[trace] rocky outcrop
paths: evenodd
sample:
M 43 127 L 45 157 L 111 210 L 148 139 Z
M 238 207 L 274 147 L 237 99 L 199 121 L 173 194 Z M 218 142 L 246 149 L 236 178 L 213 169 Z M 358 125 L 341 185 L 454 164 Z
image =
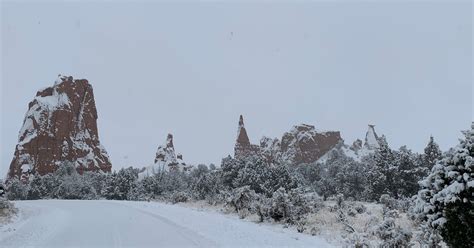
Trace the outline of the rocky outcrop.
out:
M 361 161 L 362 158 L 370 155 L 374 153 L 379 146 L 380 148 L 380 139 L 375 131 L 374 125 L 368 125 L 368 129 L 365 136 L 365 142 L 359 139 L 355 140 L 351 146 L 345 145 L 347 144 L 343 144 L 336 146 L 333 150 L 334 152 L 329 153 L 317 162 L 323 162 L 329 159 L 334 155 L 340 156 L 342 154 L 348 157 L 350 157 L 357 161 Z
M 266 137 L 262 138 L 259 146 L 251 144 L 247 135 L 244 125 L 242 116 L 240 116 L 239 125 L 235 149 L 235 159 L 256 155 L 262 157 L 267 163 L 285 163 L 292 164 L 311 163 L 316 161 L 332 149 L 339 143 L 343 142 L 339 132 L 336 131 L 322 132 L 317 131 L 314 126 L 305 124 L 294 126 L 290 131 L 285 133 L 280 140 Z
M 354 141 L 350 148 L 353 151 L 360 151 L 358 150 L 362 149 L 363 144 L 362 140 L 358 139 Z
M 71 77 L 59 76 L 54 85 L 37 92 L 36 97 L 29 103 L 28 108 L 19 136 L 14 156 L 9 169 L 8 178 L 20 177 L 25 180 L 32 173 L 47 174 L 55 171 L 62 162 L 67 161 L 73 162 L 79 173 L 86 171 L 111 172 L 111 162 L 104 147 L 100 144 L 97 126 L 97 112 L 92 87 L 86 79 L 75 80 Z
M 173 142 L 173 134 L 168 134 L 165 144 L 158 147 L 153 165 L 144 168 L 140 171 L 139 176 L 141 178 L 155 174 L 159 172 L 166 171 L 189 171 L 193 166 L 188 165 L 184 162 L 182 154 L 176 154 Z
M 305 124 L 301 124 L 293 127 L 291 131 L 284 134 L 281 142 L 282 160 L 292 164 L 311 163 L 316 161 L 332 149 L 339 143 L 343 142 L 339 132 L 337 131 L 317 132 L 314 126 Z
M 168 134 L 166 141 L 167 142 L 163 145 L 158 147 L 155 158 L 154 163 L 155 164 L 160 166 L 164 168 L 173 167 L 174 167 L 178 164 L 177 159 L 177 157 L 175 153 L 172 134 Z
M 375 125 L 368 124 L 368 129 L 365 136 L 364 142 L 361 141 L 363 140 L 358 139 L 354 141 L 353 145 L 348 148 L 354 153 L 354 156 L 358 157 L 356 158 L 360 158 L 364 156 L 368 155 L 372 153 L 378 148 L 380 147 L 380 139 L 377 134 L 375 130 Z

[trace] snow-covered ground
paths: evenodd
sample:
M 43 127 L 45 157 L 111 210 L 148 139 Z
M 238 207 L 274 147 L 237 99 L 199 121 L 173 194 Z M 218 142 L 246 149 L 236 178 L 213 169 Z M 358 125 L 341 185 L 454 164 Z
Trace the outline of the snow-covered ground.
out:
M 18 201 L 14 203 L 20 211 L 19 217 L 12 223 L 0 226 L 0 247 L 153 247 L 332 247 L 320 238 L 298 233 L 292 230 L 263 224 L 258 224 L 239 219 L 235 216 L 224 215 L 211 211 L 200 211 L 180 206 L 154 202 L 91 201 L 61 200 L 39 200 L 35 201 Z

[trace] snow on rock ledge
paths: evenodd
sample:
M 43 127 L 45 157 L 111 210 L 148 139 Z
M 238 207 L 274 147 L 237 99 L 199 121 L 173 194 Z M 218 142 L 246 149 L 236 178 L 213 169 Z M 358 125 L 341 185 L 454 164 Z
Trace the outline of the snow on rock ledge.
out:
M 79 173 L 86 171 L 94 171 L 111 172 L 111 162 L 104 147 L 100 144 L 97 127 L 97 113 L 92 86 L 84 79 L 75 80 L 71 77 L 60 75 L 53 86 L 38 91 L 35 98 L 29 103 L 29 107 L 24 119 L 23 125 L 19 132 L 18 143 L 16 147 L 14 156 L 9 169 L 8 178 L 16 177 L 26 179 L 32 173 L 36 172 L 42 175 L 54 172 L 63 161 L 70 161 L 74 163 Z

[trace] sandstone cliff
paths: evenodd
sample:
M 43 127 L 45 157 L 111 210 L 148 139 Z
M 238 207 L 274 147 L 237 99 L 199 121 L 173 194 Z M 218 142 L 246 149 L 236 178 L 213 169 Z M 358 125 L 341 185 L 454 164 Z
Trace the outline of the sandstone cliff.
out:
M 8 178 L 18 177 L 26 180 L 29 175 L 36 172 L 42 175 L 55 171 L 62 162 L 69 161 L 74 163 L 79 173 L 86 171 L 94 171 L 111 172 L 111 163 L 105 148 L 100 144 L 97 126 L 97 114 L 92 85 L 85 79 L 75 80 L 71 77 L 59 76 L 54 85 L 38 91 L 35 98 L 30 102 L 19 134 L 18 141 L 8 174 Z

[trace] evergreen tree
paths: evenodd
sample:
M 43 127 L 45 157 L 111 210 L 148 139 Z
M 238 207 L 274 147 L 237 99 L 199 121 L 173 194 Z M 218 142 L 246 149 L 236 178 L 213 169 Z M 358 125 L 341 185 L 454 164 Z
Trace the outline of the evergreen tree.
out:
M 191 176 L 197 178 L 198 178 L 202 175 L 208 173 L 209 169 L 205 164 L 199 164 L 195 169 L 191 171 Z
M 44 185 L 44 181 L 42 177 L 37 173 L 35 173 L 32 180 L 30 181 L 29 186 L 30 186 L 27 195 L 27 199 L 32 200 L 42 199 L 46 197 L 48 194 L 48 192 Z
M 152 198 L 154 198 L 154 196 L 159 195 L 162 193 L 162 189 L 158 186 L 158 183 L 156 179 L 158 177 L 154 176 L 149 176 L 144 178 L 139 182 L 142 184 L 144 192 L 144 194 L 147 199 Z
M 465 139 L 461 140 L 454 152 L 438 162 L 433 168 L 430 175 L 422 181 L 422 188 L 418 193 L 416 210 L 427 222 L 430 227 L 438 230 L 445 241 L 449 246 L 456 247 L 474 247 L 474 141 L 474 122 L 470 132 L 465 132 Z
M 402 146 L 395 154 L 395 161 L 396 171 L 394 172 L 395 176 L 395 183 L 393 191 L 394 197 L 399 197 L 403 196 L 406 197 L 410 197 L 414 195 L 418 192 L 419 187 L 418 182 L 421 179 L 418 171 L 416 157 L 406 146 Z
M 366 167 L 361 163 L 357 162 L 351 159 L 344 165 L 341 175 L 342 174 L 345 179 L 343 186 L 342 194 L 343 194 L 345 198 L 351 197 L 357 200 L 366 200 L 363 196 L 363 192 L 366 186 L 367 182 L 366 176 L 367 172 Z
M 299 180 L 292 175 L 287 165 L 273 165 L 275 166 L 270 166 L 271 177 L 267 182 L 268 185 L 270 185 L 266 187 L 269 188 L 271 192 L 267 192 L 267 196 L 271 194 L 275 191 L 280 188 L 285 188 L 286 190 L 290 190 L 298 188 L 298 182 Z
M 394 175 L 396 170 L 394 166 L 394 157 L 393 152 L 388 145 L 385 136 L 382 136 L 379 140 L 379 146 L 375 152 L 372 159 L 366 160 L 372 164 L 368 164 L 368 175 L 367 175 L 369 184 L 368 197 L 373 200 L 378 200 L 382 194 L 386 194 L 390 193 L 395 189 L 394 180 Z
M 238 171 L 237 176 L 233 181 L 234 188 L 239 188 L 245 186 L 250 186 L 250 190 L 252 190 L 258 194 L 268 194 L 271 196 L 272 192 L 273 192 L 269 181 L 273 179 L 270 167 L 269 165 L 263 163 L 263 160 L 259 160 L 255 161 L 250 160 L 246 162 L 244 167 Z
M 8 181 L 6 186 L 7 192 L 7 198 L 10 200 L 26 200 L 27 198 L 28 191 L 29 185 L 21 181 L 17 178 L 13 178 Z
M 426 169 L 427 167 L 428 173 L 432 168 L 441 157 L 442 153 L 438 145 L 434 140 L 433 136 L 430 136 L 430 139 L 427 145 L 424 150 L 424 153 L 422 157 L 423 165 Z
M 121 196 L 119 192 L 118 187 L 117 173 L 115 171 L 110 174 L 107 175 L 105 182 L 105 186 L 103 189 L 102 195 L 107 199 L 111 200 L 116 199 L 121 199 Z
M 235 188 L 233 184 L 234 180 L 238 175 L 239 171 L 245 166 L 245 161 L 235 159 L 230 156 L 229 156 L 221 160 L 223 161 L 222 162 L 221 164 L 223 183 L 226 188 L 230 189 Z
M 135 185 L 135 183 L 138 179 L 138 173 L 134 168 L 130 167 L 125 169 L 124 168 L 120 169 L 118 173 L 117 172 L 116 183 L 116 194 L 120 200 L 126 200 L 130 192 Z
M 219 185 L 219 179 L 217 175 L 217 173 L 203 173 L 192 185 L 192 189 L 197 199 L 202 200 L 206 199 L 208 197 L 212 198 L 218 194 L 220 186 Z

